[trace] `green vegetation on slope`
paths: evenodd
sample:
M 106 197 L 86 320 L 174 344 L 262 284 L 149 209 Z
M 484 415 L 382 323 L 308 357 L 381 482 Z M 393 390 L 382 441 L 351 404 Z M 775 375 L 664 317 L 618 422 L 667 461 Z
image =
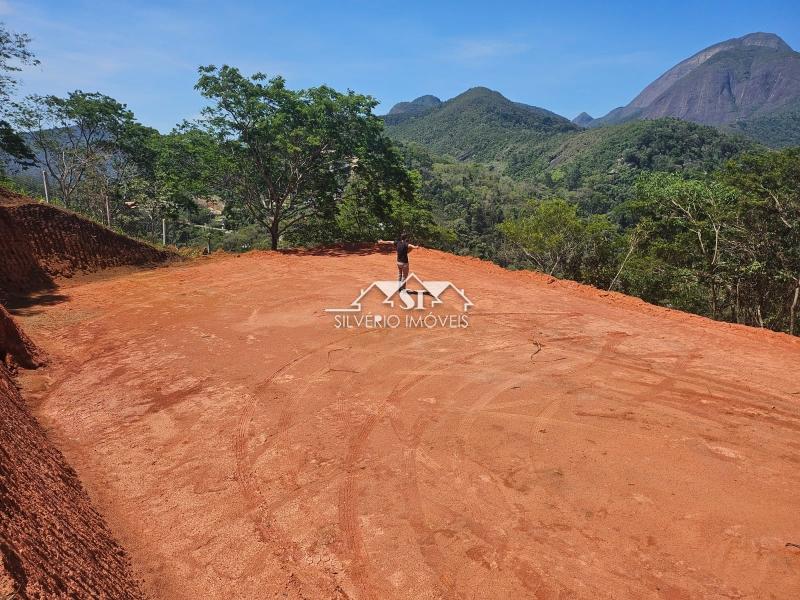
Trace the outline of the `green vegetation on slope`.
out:
M 750 141 L 728 135 L 710 126 L 704 126 L 672 118 L 663 118 L 583 131 L 571 137 L 559 147 L 550 164 L 551 168 L 576 168 L 582 177 L 623 165 L 642 170 L 673 171 L 677 170 L 708 171 L 718 167 L 721 163 L 742 150 L 754 146 Z
M 796 333 L 800 308 L 800 149 L 765 151 L 743 154 L 712 174 L 644 172 L 637 177 L 630 200 L 621 206 L 615 215 L 581 215 L 577 205 L 558 198 L 529 203 L 518 218 L 507 220 L 499 226 L 504 238 L 503 259 L 513 266 L 528 267 L 638 296 L 656 304 L 673 307 L 718 319 Z
M 422 196 L 429 200 L 437 223 L 452 234 L 443 243 L 449 250 L 495 260 L 504 264 L 514 264 L 501 249 L 501 240 L 497 226 L 525 211 L 528 200 L 564 199 L 575 203 L 582 215 L 609 213 L 633 197 L 636 181 L 642 173 L 657 171 L 680 173 L 684 175 L 702 175 L 720 168 L 727 160 L 756 145 L 752 142 L 725 134 L 714 128 L 672 119 L 661 119 L 598 129 L 575 131 L 556 146 L 552 140 L 534 145 L 532 152 L 539 157 L 534 163 L 525 162 L 519 154 L 510 165 L 496 161 L 486 164 L 440 156 L 417 144 L 405 145 L 406 167 L 422 174 Z
M 756 144 L 739 136 L 728 135 L 715 128 L 670 118 L 648 121 L 637 121 L 621 125 L 585 130 L 570 137 L 554 151 L 547 167 L 543 171 L 538 163 L 531 166 L 511 164 L 508 171 L 544 182 L 554 194 L 576 201 L 589 213 L 606 213 L 631 197 L 632 186 L 640 173 L 653 171 L 678 172 L 686 175 L 707 173 L 719 168 L 728 160 L 747 150 L 756 148 Z
M 800 99 L 798 101 L 770 114 L 738 122 L 731 127 L 732 131 L 740 133 L 765 145 L 775 148 L 785 148 L 795 146 L 800 146 Z
M 594 175 L 614 175 L 610 171 L 673 170 L 712 170 L 729 158 L 754 145 L 741 137 L 724 133 L 717 129 L 671 118 L 633 122 L 622 125 L 585 130 L 552 113 L 513 102 L 486 88 L 474 88 L 440 105 L 430 104 L 409 116 L 407 112 L 385 117 L 387 134 L 397 141 L 421 145 L 434 154 L 489 164 L 515 179 L 544 183 L 562 182 L 572 192 Z
M 494 91 L 479 87 L 473 88 L 454 98 L 394 125 L 389 118 L 386 128 L 388 134 L 396 140 L 421 144 L 435 153 L 450 155 L 459 160 L 492 161 L 505 161 L 512 152 L 580 129 L 566 119 L 547 110 L 513 102 Z
M 433 155 L 447 156 L 436 161 L 454 164 L 468 155 L 471 161 L 488 165 L 495 176 L 503 175 L 523 183 L 540 197 L 558 196 L 578 202 L 586 213 L 605 213 L 629 198 L 638 173 L 652 171 L 703 173 L 717 169 L 727 160 L 746 150 L 755 148 L 757 144 L 738 135 L 731 135 L 713 127 L 700 125 L 672 118 L 631 122 L 621 125 L 590 129 L 573 128 L 566 130 L 561 126 L 544 128 L 538 120 L 534 130 L 524 123 L 496 119 L 500 107 L 518 106 L 485 89 L 478 94 L 481 102 L 465 101 L 467 113 L 459 117 L 453 112 L 469 92 L 443 105 L 450 106 L 450 111 L 443 115 L 443 108 L 432 109 L 397 126 L 386 127 L 388 134 L 398 140 L 423 146 Z M 512 201 L 506 201 L 501 194 L 495 200 L 505 212 Z M 449 127 L 443 139 L 434 137 L 439 127 Z M 479 146 L 474 138 L 479 131 L 485 141 Z M 434 190 L 434 207 L 439 204 Z M 479 120 L 480 126 L 472 125 Z
M 506 219 L 515 216 L 530 198 L 538 195 L 536 186 L 504 175 L 495 167 L 473 162 L 460 162 L 450 158 L 437 156 L 418 145 L 410 144 L 403 147 L 406 167 L 419 174 L 421 182 L 420 194 L 428 200 L 435 220 L 442 234 L 438 240 L 438 246 L 460 254 L 467 254 L 490 260 L 499 260 L 500 236 L 497 226 Z
M 413 144 L 405 146 L 406 165 L 422 175 L 422 190 L 440 227 L 452 235 L 439 243 L 449 250 L 488 258 L 510 268 L 531 268 L 641 297 L 648 301 L 721 319 L 796 333 L 800 301 L 800 256 L 797 252 L 800 223 L 800 153 L 796 150 L 775 153 L 750 140 L 709 127 L 667 117 L 539 138 L 524 152 L 503 147 L 485 163 L 459 161 Z

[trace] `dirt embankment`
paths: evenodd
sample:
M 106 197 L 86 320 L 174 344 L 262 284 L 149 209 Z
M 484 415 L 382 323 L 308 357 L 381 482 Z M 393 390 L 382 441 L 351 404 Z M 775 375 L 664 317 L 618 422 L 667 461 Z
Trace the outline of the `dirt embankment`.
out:
M 138 583 L 132 576 L 127 555 L 117 542 L 61 452 L 53 445 L 21 396 L 12 377 L 18 367 L 33 369 L 45 363 L 45 356 L 0 304 L 0 598 L 39 599 L 70 598 L 106 598 L 135 599 L 144 598 Z M 163 262 L 172 257 L 170 253 L 122 236 L 79 216 L 0 189 L 0 299 L 15 298 L 55 288 L 54 278 L 121 265 L 141 265 Z
M 176 257 L 172 253 L 124 236 L 71 212 L 39 203 L 0 188 L 0 294 L 0 298 L 54 289 L 54 277 L 69 277 L 80 271 L 91 271 L 127 265 L 142 265 L 162 263 Z
M 26 334 L 18 327 L 4 307 L 0 304 L 0 361 L 7 369 L 12 369 L 17 365 L 27 368 L 36 368 L 44 363 L 44 356 Z
M 0 368 L 0 598 L 40 599 L 67 598 L 105 598 L 138 599 L 143 597 L 138 584 L 130 574 L 127 555 L 117 543 L 102 518 L 92 505 L 76 474 L 50 441 L 23 401 L 11 377 L 10 365 L 14 363 L 32 367 L 41 363 L 42 355 L 0 306 L 0 354 L 3 358 Z

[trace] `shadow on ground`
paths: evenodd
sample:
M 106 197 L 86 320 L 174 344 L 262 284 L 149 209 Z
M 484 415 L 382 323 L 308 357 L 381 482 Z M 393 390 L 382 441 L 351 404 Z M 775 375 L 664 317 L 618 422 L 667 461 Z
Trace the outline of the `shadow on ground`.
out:
M 38 307 L 52 306 L 69 300 L 70 296 L 59 292 L 55 289 L 51 290 L 30 293 L 25 295 L 19 294 L 3 298 L 3 304 L 12 315 L 21 316 L 30 316 L 42 312 L 39 310 L 34 310 Z

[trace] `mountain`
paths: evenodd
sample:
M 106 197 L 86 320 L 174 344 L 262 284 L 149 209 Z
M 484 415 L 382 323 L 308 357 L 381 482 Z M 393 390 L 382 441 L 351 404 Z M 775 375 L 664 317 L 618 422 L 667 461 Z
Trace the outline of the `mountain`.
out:
M 412 102 L 396 105 L 384 119 L 388 135 L 399 141 L 418 143 L 437 153 L 450 155 L 462 160 L 470 159 L 487 161 L 504 160 L 514 148 L 528 145 L 577 131 L 579 127 L 563 117 L 547 110 L 512 101 L 495 91 L 482 87 L 474 87 L 445 102 L 435 103 L 436 97 L 424 96 Z
M 551 112 L 509 100 L 497 92 L 479 86 L 438 105 L 429 101 L 426 108 L 419 107 L 423 102 L 400 103 L 398 112 L 385 116 L 387 135 L 401 142 L 417 144 L 434 154 L 496 166 L 499 172 L 517 180 L 540 181 L 552 171 L 558 177 L 567 176 L 572 187 L 578 186 L 592 175 L 599 175 L 602 179 L 617 180 L 619 173 L 633 173 L 643 170 L 690 171 L 710 171 L 741 151 L 755 147 L 753 142 L 714 127 L 701 125 L 674 118 L 653 119 L 589 129 L 580 126 L 590 116 L 583 113 L 572 122 Z M 416 112 L 410 115 L 408 106 L 416 103 Z M 400 115 L 400 121 L 390 118 Z
M 626 106 L 615 109 L 606 115 L 587 124 L 592 127 L 622 123 L 632 120 L 674 117 L 702 124 L 737 127 L 745 132 L 738 124 L 782 114 L 781 120 L 791 119 L 794 113 L 786 110 L 800 102 L 800 53 L 796 52 L 777 35 L 770 33 L 753 33 L 710 46 L 671 68 L 648 86 Z
M 585 112 L 581 112 L 580 114 L 575 117 L 571 122 L 579 126 L 584 127 L 590 124 L 595 119 Z
M 410 118 L 418 116 L 428 111 L 441 105 L 442 101 L 437 97 L 432 95 L 425 95 L 415 99 L 410 102 L 401 102 L 394 105 L 384 119 L 387 124 L 398 124 Z

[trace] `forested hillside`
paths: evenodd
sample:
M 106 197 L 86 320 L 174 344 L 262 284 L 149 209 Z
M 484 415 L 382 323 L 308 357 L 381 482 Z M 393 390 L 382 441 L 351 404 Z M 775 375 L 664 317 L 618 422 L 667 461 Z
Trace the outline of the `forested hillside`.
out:
M 799 100 L 769 114 L 737 122 L 730 127 L 731 131 L 744 135 L 765 145 L 776 148 L 784 148 L 800 145 L 800 98 Z
M 526 124 L 511 125 L 496 120 L 498 107 L 509 105 L 495 95 L 486 95 L 484 103 L 468 103 L 469 121 L 448 117 L 447 143 L 429 137 L 443 121 L 439 108 L 429 108 L 386 129 L 389 134 L 405 144 L 406 167 L 420 174 L 422 195 L 428 200 L 440 232 L 439 245 L 453 251 L 492 259 L 509 268 L 529 268 L 635 295 L 655 303 L 728 320 L 795 332 L 800 292 L 800 260 L 795 247 L 800 218 L 800 154 L 796 151 L 774 152 L 739 134 L 670 117 L 589 129 L 549 129 L 539 126 L 525 133 Z M 481 121 L 485 137 L 493 143 L 479 146 L 466 123 Z M 450 146 L 458 152 L 441 152 Z
M 607 213 L 624 201 L 630 199 L 632 186 L 642 173 L 656 171 L 681 173 L 686 176 L 704 175 L 720 168 L 728 160 L 747 150 L 756 149 L 757 144 L 740 136 L 728 135 L 713 127 L 699 125 L 676 119 L 661 119 L 649 121 L 638 121 L 616 126 L 585 130 L 569 138 L 554 151 L 544 172 L 537 170 L 535 166 L 510 165 L 510 173 L 529 178 L 543 179 L 550 189 L 581 204 L 586 213 Z
M 415 113 L 412 117 L 399 120 L 391 114 L 386 119 L 387 133 L 396 140 L 421 144 L 436 153 L 449 155 L 461 160 L 490 161 L 504 161 L 517 151 L 525 152 L 529 148 L 580 129 L 568 120 L 547 110 L 511 101 L 497 92 L 477 86 L 439 105 L 433 104 Z
M 547 172 L 559 168 L 571 171 L 573 179 L 611 169 L 615 164 L 625 163 L 640 169 L 712 169 L 742 149 L 755 146 L 736 133 L 725 133 L 713 127 L 702 126 L 676 119 L 637 121 L 618 126 L 584 129 L 552 113 L 510 101 L 498 93 L 482 88 L 474 88 L 442 104 L 429 104 L 425 108 L 410 110 L 403 106 L 401 113 L 384 117 L 387 134 L 398 142 L 415 143 L 438 155 L 496 165 L 500 170 L 512 177 L 529 180 L 540 178 Z

